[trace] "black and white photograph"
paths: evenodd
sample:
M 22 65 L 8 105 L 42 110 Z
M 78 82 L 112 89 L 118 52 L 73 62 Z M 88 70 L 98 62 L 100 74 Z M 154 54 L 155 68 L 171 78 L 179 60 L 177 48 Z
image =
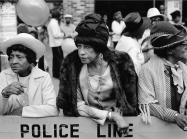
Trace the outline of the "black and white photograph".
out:
M 187 139 L 187 0 L 0 0 L 0 139 L 71 139 L 75 138 L 82 139 Z

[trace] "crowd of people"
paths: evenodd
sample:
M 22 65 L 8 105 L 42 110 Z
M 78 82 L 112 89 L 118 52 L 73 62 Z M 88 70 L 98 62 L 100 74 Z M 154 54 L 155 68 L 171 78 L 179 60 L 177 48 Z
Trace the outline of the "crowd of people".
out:
M 157 117 L 165 121 L 176 123 L 179 127 L 183 128 L 187 126 L 187 68 L 186 64 L 187 58 L 187 31 L 181 21 L 181 14 L 178 10 L 171 13 L 172 21 L 155 7 L 149 9 L 147 13 L 147 17 L 143 17 L 137 12 L 132 12 L 128 14 L 123 19 L 121 11 L 114 12 L 114 20 L 111 25 L 112 32 L 109 32 L 109 28 L 107 25 L 107 15 L 102 16 L 94 13 L 87 15 L 76 27 L 72 22 L 72 15 L 68 14 L 64 15 L 63 22 L 59 20 L 61 14 L 56 10 L 52 10 L 50 19 L 45 28 L 40 28 L 40 33 L 35 29 L 21 23 L 18 27 L 18 35 L 2 43 L 2 51 L 7 53 L 10 67 L 0 73 L 0 115 L 20 115 L 24 117 L 35 117 L 58 116 L 60 111 L 63 111 L 64 116 L 81 116 L 88 117 L 102 125 L 108 120 L 116 123 L 121 133 L 127 133 L 129 125 L 124 116 L 134 116 L 141 115 L 144 123 L 151 123 L 151 116 Z M 52 71 L 52 77 L 60 79 L 59 90 L 57 94 L 54 90 L 54 86 L 50 76 L 45 67 L 45 60 L 44 55 L 46 47 L 44 43 L 45 29 L 49 38 L 49 45 L 52 49 L 53 58 Z

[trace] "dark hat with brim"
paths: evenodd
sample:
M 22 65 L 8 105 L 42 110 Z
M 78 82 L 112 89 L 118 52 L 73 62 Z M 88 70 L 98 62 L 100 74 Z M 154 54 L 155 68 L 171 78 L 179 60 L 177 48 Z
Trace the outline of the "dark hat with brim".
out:
M 171 18 L 175 18 L 177 16 L 181 16 L 181 12 L 178 10 L 176 10 L 171 13 L 169 14 L 173 17 Z
M 170 23 L 166 21 L 161 21 L 154 24 L 151 29 L 151 35 L 147 38 L 145 39 L 149 40 L 153 47 L 154 48 L 149 48 L 151 49 L 162 50 L 160 49 L 170 48 L 176 46 L 181 43 L 186 43 L 187 39 L 187 34 L 186 30 L 178 30 L 175 26 Z
M 151 22 L 149 18 L 145 17 L 141 17 L 139 13 L 137 12 L 133 12 L 131 13 L 130 13 L 126 16 L 124 20 L 126 25 L 126 27 L 123 32 L 124 35 L 133 34 L 137 34 L 135 35 L 139 37 L 137 38 L 141 38 L 145 30 L 149 28 L 151 26 Z

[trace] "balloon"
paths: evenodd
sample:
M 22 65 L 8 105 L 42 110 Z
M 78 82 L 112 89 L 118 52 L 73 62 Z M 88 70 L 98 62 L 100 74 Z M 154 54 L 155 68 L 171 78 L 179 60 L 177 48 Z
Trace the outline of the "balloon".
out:
M 16 6 L 17 13 L 20 19 L 24 20 L 22 21 L 29 25 L 34 26 L 39 26 L 45 24 L 46 22 L 49 18 L 50 13 L 49 12 L 49 8 L 44 0 L 19 0 Z

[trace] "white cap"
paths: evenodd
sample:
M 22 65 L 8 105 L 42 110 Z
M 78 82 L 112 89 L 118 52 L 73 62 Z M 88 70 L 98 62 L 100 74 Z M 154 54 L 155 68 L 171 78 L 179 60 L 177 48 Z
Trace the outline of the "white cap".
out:
M 147 17 L 150 18 L 154 17 L 159 16 L 163 18 L 164 16 L 161 14 L 160 13 L 158 9 L 154 7 L 155 8 L 150 8 L 147 13 Z
M 68 14 L 66 14 L 65 13 L 64 18 L 72 18 L 72 15 Z

